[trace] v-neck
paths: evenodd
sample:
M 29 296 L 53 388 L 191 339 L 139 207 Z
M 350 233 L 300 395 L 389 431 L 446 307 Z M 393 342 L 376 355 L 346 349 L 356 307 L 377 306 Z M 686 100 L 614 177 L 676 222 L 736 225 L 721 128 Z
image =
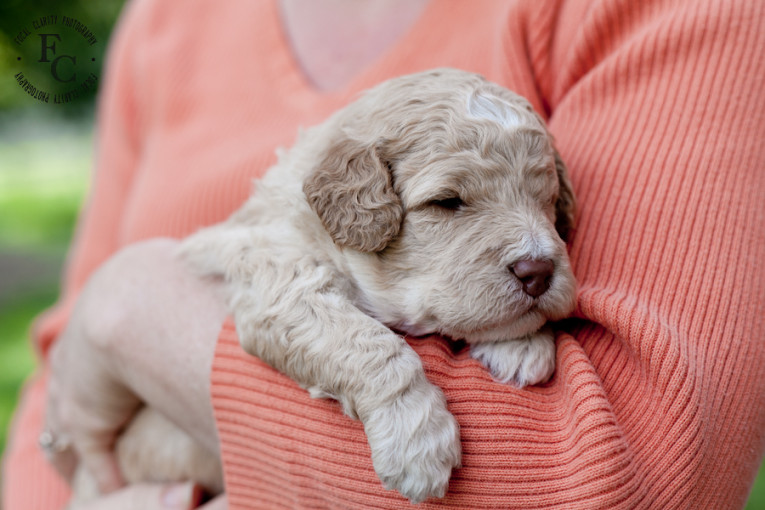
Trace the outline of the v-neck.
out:
M 290 84 L 290 92 L 306 96 L 313 101 L 324 100 L 330 102 L 339 101 L 354 95 L 360 91 L 366 89 L 387 77 L 386 71 L 394 62 L 398 64 L 408 48 L 416 48 L 421 40 L 427 36 L 427 31 L 421 29 L 434 14 L 439 1 L 429 0 L 417 18 L 403 34 L 377 57 L 366 65 L 341 87 L 325 90 L 321 89 L 314 84 L 303 68 L 290 40 L 287 28 L 284 22 L 278 0 L 271 0 L 271 15 L 275 28 L 275 51 L 279 51 L 283 56 L 285 64 L 281 69 L 287 71 L 288 76 L 284 77 Z

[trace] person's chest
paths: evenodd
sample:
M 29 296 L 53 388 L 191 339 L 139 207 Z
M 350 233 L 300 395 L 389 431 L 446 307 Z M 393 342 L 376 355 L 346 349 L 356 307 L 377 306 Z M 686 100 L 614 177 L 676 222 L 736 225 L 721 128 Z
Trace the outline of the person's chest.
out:
M 369 87 L 394 76 L 436 67 L 449 66 L 480 72 L 495 81 L 502 81 L 504 50 L 498 42 L 505 27 L 500 17 L 469 11 L 482 26 L 459 24 L 468 13 L 451 13 L 449 2 L 430 4 L 414 30 L 343 88 L 330 93 L 317 90 L 308 80 L 290 46 L 276 2 L 231 1 L 226 3 L 204 2 L 189 3 L 172 23 L 173 31 L 161 32 L 153 39 L 145 41 L 137 90 L 140 148 L 136 174 L 131 183 L 119 239 L 124 244 L 155 236 L 183 237 L 203 226 L 222 220 L 242 204 L 253 190 L 252 182 L 276 162 L 276 148 L 291 146 L 299 130 L 319 123 Z M 497 12 L 505 13 L 506 7 L 489 2 Z

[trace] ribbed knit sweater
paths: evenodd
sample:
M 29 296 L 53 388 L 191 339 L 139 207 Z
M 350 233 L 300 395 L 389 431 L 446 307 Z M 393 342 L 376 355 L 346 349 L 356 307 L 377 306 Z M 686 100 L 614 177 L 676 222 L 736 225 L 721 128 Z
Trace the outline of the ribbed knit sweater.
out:
M 569 249 L 579 286 L 576 316 L 558 325 L 556 374 L 550 383 L 521 390 L 494 382 L 479 363 L 438 337 L 409 340 L 424 362 L 428 378 L 443 389 L 461 428 L 463 467 L 454 472 L 447 497 L 422 503 L 421 508 L 658 508 L 719 509 L 743 506 L 765 447 L 765 3 L 758 0 L 647 0 L 433 1 L 408 34 L 344 88 L 327 94 L 312 87 L 293 57 L 274 0 L 142 0 L 131 4 L 114 37 L 100 105 L 96 167 L 91 196 L 78 228 L 59 305 L 40 321 L 34 338 L 43 353 L 56 338 L 83 283 L 99 264 L 126 244 L 157 236 L 183 237 L 201 226 L 223 220 L 248 197 L 252 181 L 275 161 L 274 149 L 292 143 L 298 127 L 316 124 L 370 86 L 399 75 L 444 65 L 474 71 L 527 97 L 549 122 L 579 198 L 578 228 Z M 230 322 L 221 332 L 212 373 L 212 393 L 231 508 L 411 508 L 399 494 L 384 490 L 373 469 L 362 425 L 343 415 L 336 401 L 312 399 L 292 381 L 241 350 Z M 27 384 L 4 467 L 4 510 L 60 509 L 68 491 L 36 449 L 44 402 L 44 376 Z

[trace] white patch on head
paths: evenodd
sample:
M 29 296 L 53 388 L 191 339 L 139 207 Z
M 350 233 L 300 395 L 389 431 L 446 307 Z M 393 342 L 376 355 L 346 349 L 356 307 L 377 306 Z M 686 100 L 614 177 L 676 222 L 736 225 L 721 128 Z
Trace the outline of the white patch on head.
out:
M 519 112 L 512 105 L 499 97 L 478 92 L 474 92 L 468 97 L 467 110 L 470 115 L 474 117 L 490 120 L 500 124 L 506 128 L 511 128 L 518 127 L 525 122 Z

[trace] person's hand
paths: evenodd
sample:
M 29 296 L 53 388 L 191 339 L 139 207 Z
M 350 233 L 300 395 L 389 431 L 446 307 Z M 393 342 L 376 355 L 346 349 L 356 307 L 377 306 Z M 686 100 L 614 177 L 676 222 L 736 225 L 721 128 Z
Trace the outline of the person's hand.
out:
M 226 314 L 218 283 L 198 278 L 175 255 L 178 242 L 164 239 L 138 243 L 119 252 L 94 273 L 81 293 L 66 328 L 51 351 L 50 359 L 51 371 L 45 433 L 40 437 L 54 465 L 69 480 L 79 461 L 94 476 L 102 493 L 113 491 L 124 484 L 112 451 L 118 433 L 142 402 L 159 410 L 213 452 L 217 454 L 218 443 L 209 394 L 209 375 L 217 333 Z
M 125 256 L 123 252 L 107 263 L 92 276 L 80 295 L 66 327 L 51 350 L 49 359 L 51 371 L 48 387 L 48 404 L 46 412 L 46 430 L 41 437 L 41 443 L 56 467 L 70 482 L 80 459 L 98 483 L 101 492 L 106 493 L 115 490 L 124 484 L 112 452 L 112 448 L 118 432 L 126 423 L 140 404 L 140 400 L 120 379 L 109 356 L 108 347 L 113 343 L 114 327 L 117 317 L 121 291 L 125 284 L 120 277 Z
M 70 510 L 132 510 L 136 509 L 149 510 L 188 510 L 197 508 L 201 510 L 226 510 L 228 507 L 225 495 L 220 496 L 202 506 L 198 506 L 201 499 L 202 493 L 194 484 L 189 482 L 175 485 L 153 484 L 135 484 L 119 490 L 86 504 L 79 505 L 75 504 L 70 506 Z

